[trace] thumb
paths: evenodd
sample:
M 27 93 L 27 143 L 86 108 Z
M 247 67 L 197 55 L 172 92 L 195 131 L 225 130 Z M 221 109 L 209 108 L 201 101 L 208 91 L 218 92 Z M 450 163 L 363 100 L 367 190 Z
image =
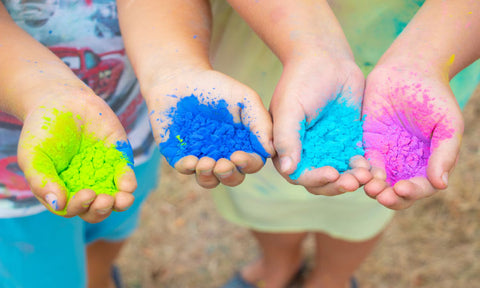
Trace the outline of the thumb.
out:
M 460 116 L 458 121 L 450 121 L 454 128 L 446 128 L 451 125 L 447 126 L 445 122 L 450 120 L 441 119 L 443 120 L 438 124 L 433 133 L 431 147 L 432 153 L 429 159 L 427 169 L 427 176 L 432 185 L 436 189 L 445 189 L 448 185 L 448 179 L 457 161 L 460 149 L 463 132 L 463 121 Z
M 54 213 L 61 215 L 65 215 L 66 213 L 68 194 L 67 190 L 63 182 L 58 175 L 55 167 L 49 156 L 39 151 L 31 161 L 26 161 L 23 153 L 19 150 L 18 159 L 18 164 L 24 172 L 26 179 L 30 186 L 32 192 L 41 203 Z
M 288 103 L 284 97 L 272 108 L 273 124 L 273 136 L 275 149 L 277 153 L 278 160 L 280 167 L 280 172 L 286 174 L 291 174 L 296 170 L 297 166 L 301 159 L 302 140 L 304 133 L 306 124 L 305 113 L 302 108 L 302 106 L 297 103 Z

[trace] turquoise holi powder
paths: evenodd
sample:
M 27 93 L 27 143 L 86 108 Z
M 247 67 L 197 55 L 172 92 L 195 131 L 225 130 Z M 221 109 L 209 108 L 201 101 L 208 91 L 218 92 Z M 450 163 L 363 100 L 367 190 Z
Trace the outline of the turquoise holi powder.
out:
M 350 158 L 356 155 L 364 155 L 364 151 L 362 145 L 362 137 L 363 131 L 360 116 L 360 108 L 348 102 L 343 98 L 338 95 L 336 99 L 328 103 L 315 119 L 308 123 L 304 120 L 301 123 L 300 137 L 302 145 L 301 159 L 295 171 L 290 176 L 291 180 L 296 180 L 306 171 L 326 166 L 331 166 L 341 173 L 349 169 L 349 162 Z
M 174 166 L 177 161 L 185 156 L 192 155 L 198 158 L 209 157 L 215 160 L 222 158 L 229 159 L 232 154 L 236 151 L 253 152 L 261 156 L 264 161 L 270 156 L 265 150 L 255 135 L 246 126 L 241 123 L 235 123 L 233 117 L 227 109 L 228 105 L 224 100 L 221 100 L 207 104 L 200 104 L 196 96 L 192 95 L 183 98 L 177 103 L 177 107 L 172 109 L 167 115 L 171 118 L 172 122 L 168 128 L 169 137 L 167 141 L 160 143 L 160 150 L 170 165 Z M 244 107 L 239 102 L 239 108 Z

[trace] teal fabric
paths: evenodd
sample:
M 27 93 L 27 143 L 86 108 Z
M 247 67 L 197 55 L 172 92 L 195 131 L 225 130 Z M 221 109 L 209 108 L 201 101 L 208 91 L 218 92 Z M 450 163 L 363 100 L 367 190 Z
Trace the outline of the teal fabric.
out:
M 138 183 L 138 187 L 135 193 L 136 199 L 133 206 L 125 212 L 115 212 L 102 222 L 95 224 L 90 224 L 77 217 L 67 219 L 46 211 L 39 214 L 25 217 L 0 219 L 0 288 L 29 288 L 52 287 L 86 288 L 86 262 L 85 247 L 90 243 L 101 239 L 114 242 L 127 238 L 135 229 L 137 225 L 141 206 L 148 195 L 157 185 L 160 156 L 159 152 L 155 151 L 152 157 L 146 162 L 135 168 Z

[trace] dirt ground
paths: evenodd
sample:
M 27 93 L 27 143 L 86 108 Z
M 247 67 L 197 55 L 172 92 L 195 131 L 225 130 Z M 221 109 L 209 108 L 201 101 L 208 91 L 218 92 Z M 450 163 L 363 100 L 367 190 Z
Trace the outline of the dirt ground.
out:
M 397 213 L 381 241 L 356 274 L 362 288 L 405 287 L 445 288 L 460 287 L 480 288 L 480 187 L 480 132 L 480 88 L 465 109 L 465 132 L 461 154 L 457 167 L 451 177 L 449 189 L 438 193 L 434 196 L 418 202 L 411 208 Z M 221 286 L 239 267 L 255 258 L 257 252 L 254 242 L 247 231 L 223 220 L 216 212 L 209 192 L 198 187 L 192 178 L 180 175 L 164 164 L 162 179 L 159 188 L 152 194 L 143 210 L 140 227 L 125 247 L 119 262 L 127 287 L 211 288 Z M 306 242 L 305 255 L 311 255 L 311 241 Z

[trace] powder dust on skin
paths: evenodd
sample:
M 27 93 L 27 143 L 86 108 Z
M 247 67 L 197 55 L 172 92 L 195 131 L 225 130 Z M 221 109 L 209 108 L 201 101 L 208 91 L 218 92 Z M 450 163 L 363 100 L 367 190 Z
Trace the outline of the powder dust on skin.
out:
M 442 108 L 434 107 L 432 103 L 436 100 L 430 96 L 430 89 L 423 88 L 421 84 L 402 85 L 393 90 L 395 97 L 406 97 L 406 107 L 396 107 L 395 115 L 391 115 L 385 110 L 370 121 L 368 114 L 363 130 L 370 132 L 364 135 L 364 145 L 367 152 L 367 158 L 376 157 L 382 158 L 376 160 L 385 163 L 385 171 L 387 175 L 387 182 L 392 186 L 399 181 L 419 176 L 426 177 L 427 166 L 431 151 L 435 149 L 442 140 L 452 138 L 454 130 L 448 128 L 444 122 L 438 123 L 437 119 L 443 118 Z M 435 130 L 435 141 L 431 140 Z
M 328 103 L 315 119 L 308 123 L 304 120 L 301 123 L 300 137 L 302 145 L 301 159 L 295 171 L 290 176 L 291 180 L 296 180 L 306 171 L 326 166 L 331 166 L 341 173 L 349 169 L 349 162 L 350 158 L 356 155 L 364 155 L 364 151 L 362 147 L 362 122 L 360 118 L 360 108 L 350 103 L 340 95 L 336 99 Z
M 126 142 L 116 142 L 117 149 L 114 145 L 108 145 L 91 135 L 85 135 L 81 131 L 83 127 L 78 127 L 75 118 L 71 112 L 61 112 L 55 109 L 53 113 L 54 117 L 44 117 L 45 122 L 42 128 L 51 135 L 36 147 L 36 152 L 33 156 L 33 168 L 46 176 L 45 182 L 54 181 L 65 187 L 68 194 L 67 201 L 75 195 L 80 189 L 90 189 L 99 194 L 114 195 L 118 190 L 115 184 L 115 178 L 125 171 L 125 167 L 133 165 L 133 160 L 130 143 Z M 56 211 L 60 214 L 66 214 L 66 209 L 62 211 Z
M 200 104 L 196 96 L 192 95 L 183 98 L 178 102 L 176 108 L 172 108 L 168 115 L 171 119 L 171 123 L 168 128 L 169 138 L 164 142 L 160 143 L 160 150 L 167 160 L 167 162 L 173 167 L 177 161 L 185 156 L 192 155 L 198 158 L 209 157 L 215 160 L 222 158 L 229 159 L 232 154 L 236 151 L 253 152 L 258 154 L 264 159 L 270 156 L 265 150 L 255 135 L 246 126 L 241 123 L 235 123 L 231 114 L 227 108 L 228 104 L 223 99 L 218 101 L 213 101 L 207 104 Z M 239 107 L 242 108 L 242 104 L 238 103 Z

